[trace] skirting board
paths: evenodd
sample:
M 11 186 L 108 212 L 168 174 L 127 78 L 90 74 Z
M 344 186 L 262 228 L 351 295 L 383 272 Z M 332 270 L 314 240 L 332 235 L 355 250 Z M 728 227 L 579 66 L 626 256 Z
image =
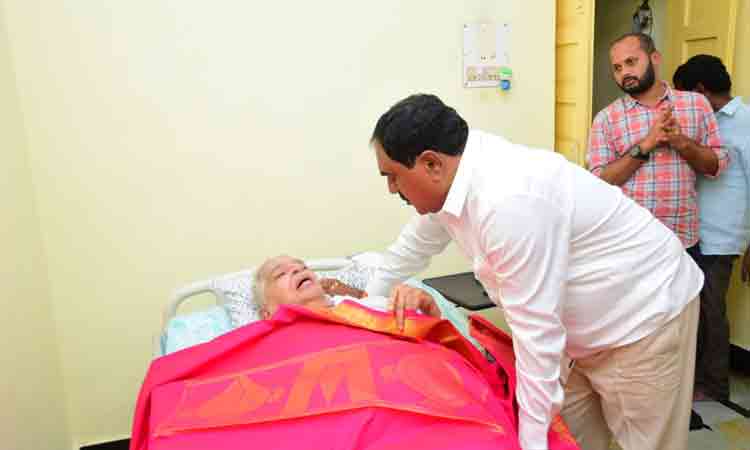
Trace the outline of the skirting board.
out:
M 83 446 L 80 447 L 80 450 L 128 450 L 130 443 L 130 439 L 121 439 L 116 441 L 106 442 L 102 443 Z

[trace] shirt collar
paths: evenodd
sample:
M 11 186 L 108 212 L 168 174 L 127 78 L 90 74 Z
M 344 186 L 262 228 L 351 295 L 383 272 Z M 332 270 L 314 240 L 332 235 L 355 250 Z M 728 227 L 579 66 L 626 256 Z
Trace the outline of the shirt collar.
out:
M 723 107 L 718 111 L 718 113 L 729 116 L 733 116 L 736 112 L 742 105 L 742 98 L 738 96 L 735 97 Z
M 672 102 L 674 101 L 674 95 L 673 91 L 669 85 L 663 81 L 659 81 L 665 86 L 665 91 L 661 98 L 658 99 L 657 105 L 666 99 Z M 624 97 L 624 100 L 626 109 L 631 109 L 637 105 L 641 105 L 641 103 L 630 95 L 629 94 Z
M 470 130 L 465 147 L 460 159 L 458 167 L 442 209 L 438 214 L 447 213 L 457 218 L 461 215 L 469 190 L 475 155 L 480 150 L 481 138 L 478 131 L 474 130 Z

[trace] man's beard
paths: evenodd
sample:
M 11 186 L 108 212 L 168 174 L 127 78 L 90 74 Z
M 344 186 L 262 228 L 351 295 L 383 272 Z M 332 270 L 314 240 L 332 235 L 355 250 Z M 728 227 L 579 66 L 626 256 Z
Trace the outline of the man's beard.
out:
M 653 86 L 655 82 L 655 70 L 650 60 L 648 66 L 642 78 L 640 79 L 633 77 L 623 78 L 622 84 L 618 84 L 622 91 L 630 95 L 637 95 L 645 92 Z M 637 81 L 636 85 L 626 86 L 626 81 L 633 79 Z

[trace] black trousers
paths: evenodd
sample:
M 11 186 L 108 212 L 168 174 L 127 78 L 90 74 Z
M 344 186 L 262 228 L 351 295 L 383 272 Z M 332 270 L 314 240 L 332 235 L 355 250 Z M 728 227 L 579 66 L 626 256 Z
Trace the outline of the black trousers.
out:
M 738 255 L 703 255 L 698 244 L 687 250 L 704 273 L 705 281 L 700 294 L 700 312 L 697 338 L 695 384 L 696 390 L 700 390 L 712 398 L 720 400 L 729 400 L 730 389 L 729 382 L 729 356 L 730 352 L 729 333 L 729 324 L 726 315 L 726 295 L 729 286 L 734 261 Z

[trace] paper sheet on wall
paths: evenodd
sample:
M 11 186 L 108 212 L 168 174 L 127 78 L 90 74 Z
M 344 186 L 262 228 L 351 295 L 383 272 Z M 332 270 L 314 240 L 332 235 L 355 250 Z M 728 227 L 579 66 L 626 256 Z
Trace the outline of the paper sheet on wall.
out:
M 464 48 L 463 69 L 464 87 L 470 88 L 479 87 L 497 87 L 500 80 L 500 68 L 510 66 L 509 52 L 510 24 L 495 24 L 486 23 L 482 24 L 464 24 Z

